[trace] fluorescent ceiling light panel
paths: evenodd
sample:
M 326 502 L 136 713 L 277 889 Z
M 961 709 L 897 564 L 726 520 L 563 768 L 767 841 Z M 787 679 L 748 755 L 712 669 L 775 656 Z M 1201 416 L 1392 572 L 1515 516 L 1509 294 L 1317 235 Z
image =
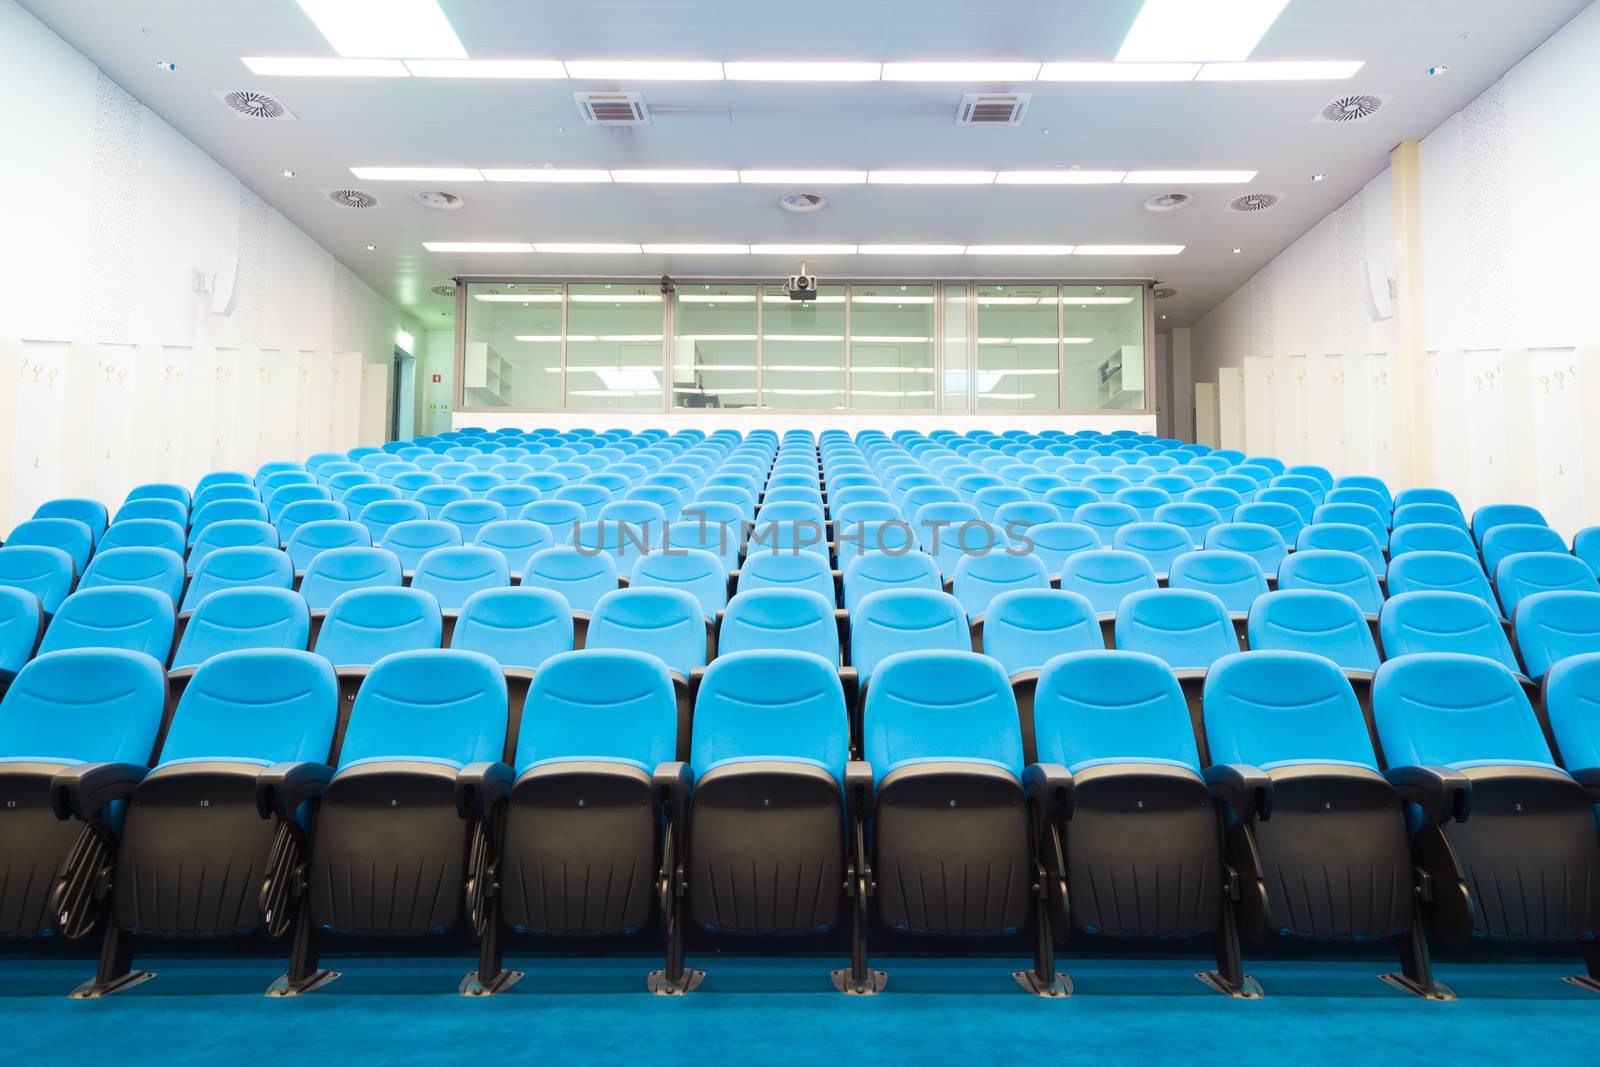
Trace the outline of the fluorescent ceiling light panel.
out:
M 996 174 L 991 171 L 925 170 L 874 170 L 869 173 L 869 184 L 933 185 L 971 185 L 994 184 Z
M 1095 62 L 1050 62 L 1043 64 L 1037 80 L 1045 82 L 1185 82 L 1193 80 L 1202 67 L 1197 63 L 1117 63 Z
M 1120 184 L 1126 176 L 1126 171 L 1052 170 L 1042 171 L 1002 171 L 996 175 L 995 184 L 1008 185 L 1071 185 Z
M 660 383 L 655 374 L 649 371 L 613 369 L 598 369 L 594 371 L 609 390 L 648 390 L 659 389 Z
M 401 60 L 379 59 L 350 59 L 319 57 L 242 57 L 241 61 L 252 73 L 262 76 L 312 77 L 409 77 L 410 73 Z
M 1078 245 L 1074 255 L 1107 256 L 1178 255 L 1184 251 L 1185 246 L 1181 245 Z M 1072 303 L 1070 297 L 1063 302 Z
M 572 294 L 568 297 L 571 303 L 660 303 L 662 298 L 655 294 L 626 293 L 616 294 Z M 586 340 L 595 340 L 591 337 Z
M 615 170 L 611 172 L 613 180 L 618 183 L 644 184 L 648 183 L 671 184 L 730 184 L 739 182 L 739 172 L 734 170 L 690 169 L 631 169 L 627 170 Z
M 1116 57 L 1119 62 L 1232 62 L 1246 60 L 1286 6 L 1289 0 L 1146 0 Z
M 1203 66 L 1196 80 L 1204 82 L 1235 81 L 1286 81 L 1341 80 L 1354 76 L 1365 64 L 1361 61 L 1283 61 L 1271 62 L 1214 63 Z
M 1032 81 L 1037 78 L 1042 64 L 1036 62 L 1016 61 L 957 61 L 953 62 L 897 62 L 884 64 L 882 76 L 884 81 L 959 82 L 1005 82 Z
M 565 65 L 568 76 L 573 79 L 586 80 L 602 80 L 625 79 L 640 81 L 723 81 L 723 66 L 720 62 L 700 61 L 626 60 L 566 60 Z
M 535 168 L 488 168 L 481 171 L 484 180 L 495 182 L 542 183 L 610 183 L 612 179 L 609 171 L 601 169 Z
M 917 305 L 928 305 L 935 302 L 935 296 L 905 296 L 865 294 L 859 295 L 852 294 L 851 302 L 857 304 L 896 305 L 906 304 Z
M 754 81 L 841 82 L 876 81 L 881 77 L 882 64 L 874 62 L 825 61 L 741 61 L 722 64 L 727 80 Z
M 857 170 L 744 170 L 739 172 L 740 180 L 747 184 L 776 184 L 819 185 L 864 184 L 868 178 L 868 172 Z
M 360 58 L 431 58 L 466 59 L 467 54 L 436 0 L 298 0 L 299 5 L 340 56 Z
M 559 343 L 562 339 L 561 335 L 558 334 L 554 335 L 514 335 L 513 339 L 518 342 L 525 343 Z
M 848 244 L 759 244 L 750 246 L 752 253 L 758 255 L 811 256 L 851 255 L 857 254 L 857 246 Z M 782 302 L 788 302 L 788 297 L 781 297 Z
M 1252 170 L 1141 170 L 1129 172 L 1124 180 L 1127 184 L 1240 184 L 1253 181 L 1259 172 Z
M 542 254 L 641 254 L 641 246 L 637 244 L 579 242 L 581 243 L 535 243 L 535 250 Z
M 750 253 L 750 246 L 741 244 L 643 244 L 642 249 L 645 254 L 674 255 L 746 255 Z M 709 296 L 707 300 L 715 300 L 716 296 Z M 753 296 L 745 298 L 753 303 Z
M 424 248 L 431 252 L 440 253 L 474 253 L 497 254 L 531 253 L 535 250 L 533 244 L 517 242 L 473 242 L 440 241 L 436 242 L 423 242 Z
M 1099 306 L 1126 305 L 1132 303 L 1132 296 L 1110 297 L 1097 296 L 1091 297 L 1079 297 L 1067 296 L 1062 298 L 1062 303 L 1066 305 L 1087 306 Z
M 980 245 L 967 247 L 966 254 L 977 256 L 1063 256 L 1072 254 L 1075 246 L 1067 245 Z
M 483 180 L 481 172 L 474 168 L 440 167 L 350 167 L 350 172 L 359 179 L 368 181 L 461 182 L 477 182 Z
M 962 255 L 965 251 L 965 245 L 921 245 L 899 244 L 865 244 L 858 246 L 858 253 L 862 255 L 915 256 L 947 256 Z
M 465 79 L 566 79 L 565 65 L 559 60 L 500 60 L 407 59 L 404 63 L 414 77 Z
M 561 294 L 555 293 L 474 293 L 474 299 L 481 302 L 492 303 L 517 303 L 522 304 L 545 303 L 561 303 Z
M 680 303 L 754 303 L 756 298 L 752 294 L 685 293 L 680 291 L 677 296 Z M 653 246 L 644 246 L 647 250 Z

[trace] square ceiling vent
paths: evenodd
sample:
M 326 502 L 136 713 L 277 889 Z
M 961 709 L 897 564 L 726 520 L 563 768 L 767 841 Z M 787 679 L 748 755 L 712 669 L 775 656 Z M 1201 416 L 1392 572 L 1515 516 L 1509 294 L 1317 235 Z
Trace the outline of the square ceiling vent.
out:
M 593 126 L 642 126 L 650 123 L 649 111 L 641 94 L 632 92 L 579 92 L 574 94 L 581 115 L 585 124 Z
M 957 125 L 962 126 L 989 127 L 1016 127 L 1021 125 L 1031 101 L 1031 93 L 1006 93 L 1002 94 L 967 94 L 962 97 L 957 112 Z

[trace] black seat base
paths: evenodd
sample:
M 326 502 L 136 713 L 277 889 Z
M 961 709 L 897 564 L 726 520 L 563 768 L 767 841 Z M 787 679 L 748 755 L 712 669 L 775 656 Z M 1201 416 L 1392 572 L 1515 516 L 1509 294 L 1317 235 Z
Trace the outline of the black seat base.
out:
M 1054 999 L 1063 999 L 1072 996 L 1074 989 L 1071 979 L 1063 972 L 1055 972 L 1053 981 L 1045 983 L 1040 980 L 1040 976 L 1031 970 L 1013 972 L 1013 977 L 1024 990 L 1038 997 Z
M 341 972 L 316 968 L 300 979 L 293 978 L 292 973 L 286 973 L 275 980 L 268 988 L 265 995 L 271 998 L 289 998 L 312 992 L 327 985 L 341 977 Z
M 1247 974 L 1243 974 L 1238 982 L 1231 981 L 1218 970 L 1196 972 L 1196 978 L 1204 985 L 1216 992 L 1235 999 L 1261 999 L 1264 995 L 1264 990 L 1254 978 Z
M 504 992 L 512 987 L 524 977 L 524 971 L 501 969 L 497 975 L 487 983 L 480 981 L 478 971 L 469 972 L 462 980 L 458 988 L 459 994 L 465 997 L 477 997 L 490 996 Z
M 85 981 L 68 994 L 69 999 L 97 999 L 126 991 L 156 977 L 156 971 L 131 970 L 108 982 L 103 982 L 98 978 Z
M 851 969 L 839 969 L 831 972 L 832 984 L 837 991 L 847 996 L 872 996 L 880 992 L 886 987 L 888 979 L 887 972 L 880 970 L 868 970 L 865 979 L 852 978 Z
M 684 968 L 680 977 L 675 980 L 669 979 L 666 969 L 653 971 L 647 977 L 647 989 L 652 995 L 669 997 L 682 996 L 698 988 L 705 978 L 706 971 Z
M 1455 993 L 1446 986 L 1436 981 L 1425 985 L 1400 972 L 1389 972 L 1377 976 L 1384 982 L 1414 996 L 1427 1000 L 1438 1002 L 1453 1002 L 1458 999 Z

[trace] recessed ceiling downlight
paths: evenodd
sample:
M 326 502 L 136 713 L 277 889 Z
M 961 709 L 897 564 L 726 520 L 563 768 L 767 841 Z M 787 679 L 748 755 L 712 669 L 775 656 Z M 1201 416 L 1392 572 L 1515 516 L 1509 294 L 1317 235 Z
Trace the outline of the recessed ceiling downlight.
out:
M 826 207 L 827 201 L 824 196 L 812 193 L 792 193 L 782 197 L 778 202 L 780 207 L 787 211 L 795 213 L 809 213 L 818 211 Z
M 1189 194 L 1175 192 L 1158 195 L 1150 198 L 1144 202 L 1144 208 L 1149 211 L 1159 213 L 1167 213 L 1180 210 L 1188 205 L 1192 198 Z
M 1253 213 L 1267 210 L 1275 206 L 1279 201 L 1279 197 L 1273 194 L 1265 193 L 1248 193 L 1234 199 L 1229 204 L 1230 209 L 1236 212 L 1247 213 Z
M 1385 104 L 1383 97 L 1367 94 L 1346 96 L 1335 99 L 1321 109 L 1320 116 L 1325 121 L 1336 123 L 1347 123 L 1365 120 L 1376 114 Z
M 338 206 L 351 209 L 369 209 L 379 207 L 379 200 L 371 194 L 363 191 L 350 189 L 338 189 L 332 191 L 328 194 L 331 201 Z
M 458 195 L 443 191 L 420 191 L 414 194 L 414 199 L 423 206 L 431 209 L 443 211 L 454 211 L 464 206 L 464 200 Z

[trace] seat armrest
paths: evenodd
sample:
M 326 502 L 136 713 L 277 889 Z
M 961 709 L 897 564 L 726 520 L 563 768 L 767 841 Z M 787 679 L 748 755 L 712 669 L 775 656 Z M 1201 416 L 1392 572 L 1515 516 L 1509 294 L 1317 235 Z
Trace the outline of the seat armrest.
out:
M 846 763 L 844 784 L 847 804 L 847 819 L 866 818 L 870 815 L 875 789 L 875 776 L 871 763 L 863 760 L 851 760 Z
M 1584 788 L 1590 800 L 1595 803 L 1600 804 L 1600 767 L 1589 767 L 1568 772 L 1580 786 Z
M 108 803 L 129 798 L 148 772 L 146 766 L 127 763 L 97 762 L 82 764 L 61 770 L 52 776 L 50 788 L 52 807 L 58 819 L 86 819 L 96 816 Z
M 1272 782 L 1261 769 L 1248 764 L 1219 764 L 1204 768 L 1203 776 L 1213 797 L 1225 804 L 1243 821 L 1255 819 L 1266 821 L 1270 818 L 1272 806 Z
M 670 821 L 681 823 L 686 816 L 692 785 L 692 773 L 687 762 L 671 761 L 658 764 L 652 775 L 652 791 Z
M 1024 791 L 1030 803 L 1036 804 L 1040 812 L 1048 822 L 1057 824 L 1070 820 L 1074 805 L 1074 779 L 1066 767 L 1058 763 L 1034 763 L 1026 767 L 1023 776 Z
M 255 796 L 258 813 L 263 819 L 275 816 L 288 820 L 302 803 L 321 796 L 333 774 L 333 768 L 324 763 L 304 761 L 288 761 L 274 764 L 265 769 L 257 776 Z
M 1434 822 L 1465 822 L 1470 814 L 1471 798 L 1471 782 L 1466 776 L 1444 767 L 1409 765 L 1389 768 L 1384 774 L 1402 800 L 1419 805 Z
M 458 814 L 464 819 L 475 817 L 485 821 L 491 818 L 498 805 L 509 795 L 515 779 L 514 771 L 506 764 L 498 761 L 479 761 L 467 765 L 456 775 L 455 796 Z

